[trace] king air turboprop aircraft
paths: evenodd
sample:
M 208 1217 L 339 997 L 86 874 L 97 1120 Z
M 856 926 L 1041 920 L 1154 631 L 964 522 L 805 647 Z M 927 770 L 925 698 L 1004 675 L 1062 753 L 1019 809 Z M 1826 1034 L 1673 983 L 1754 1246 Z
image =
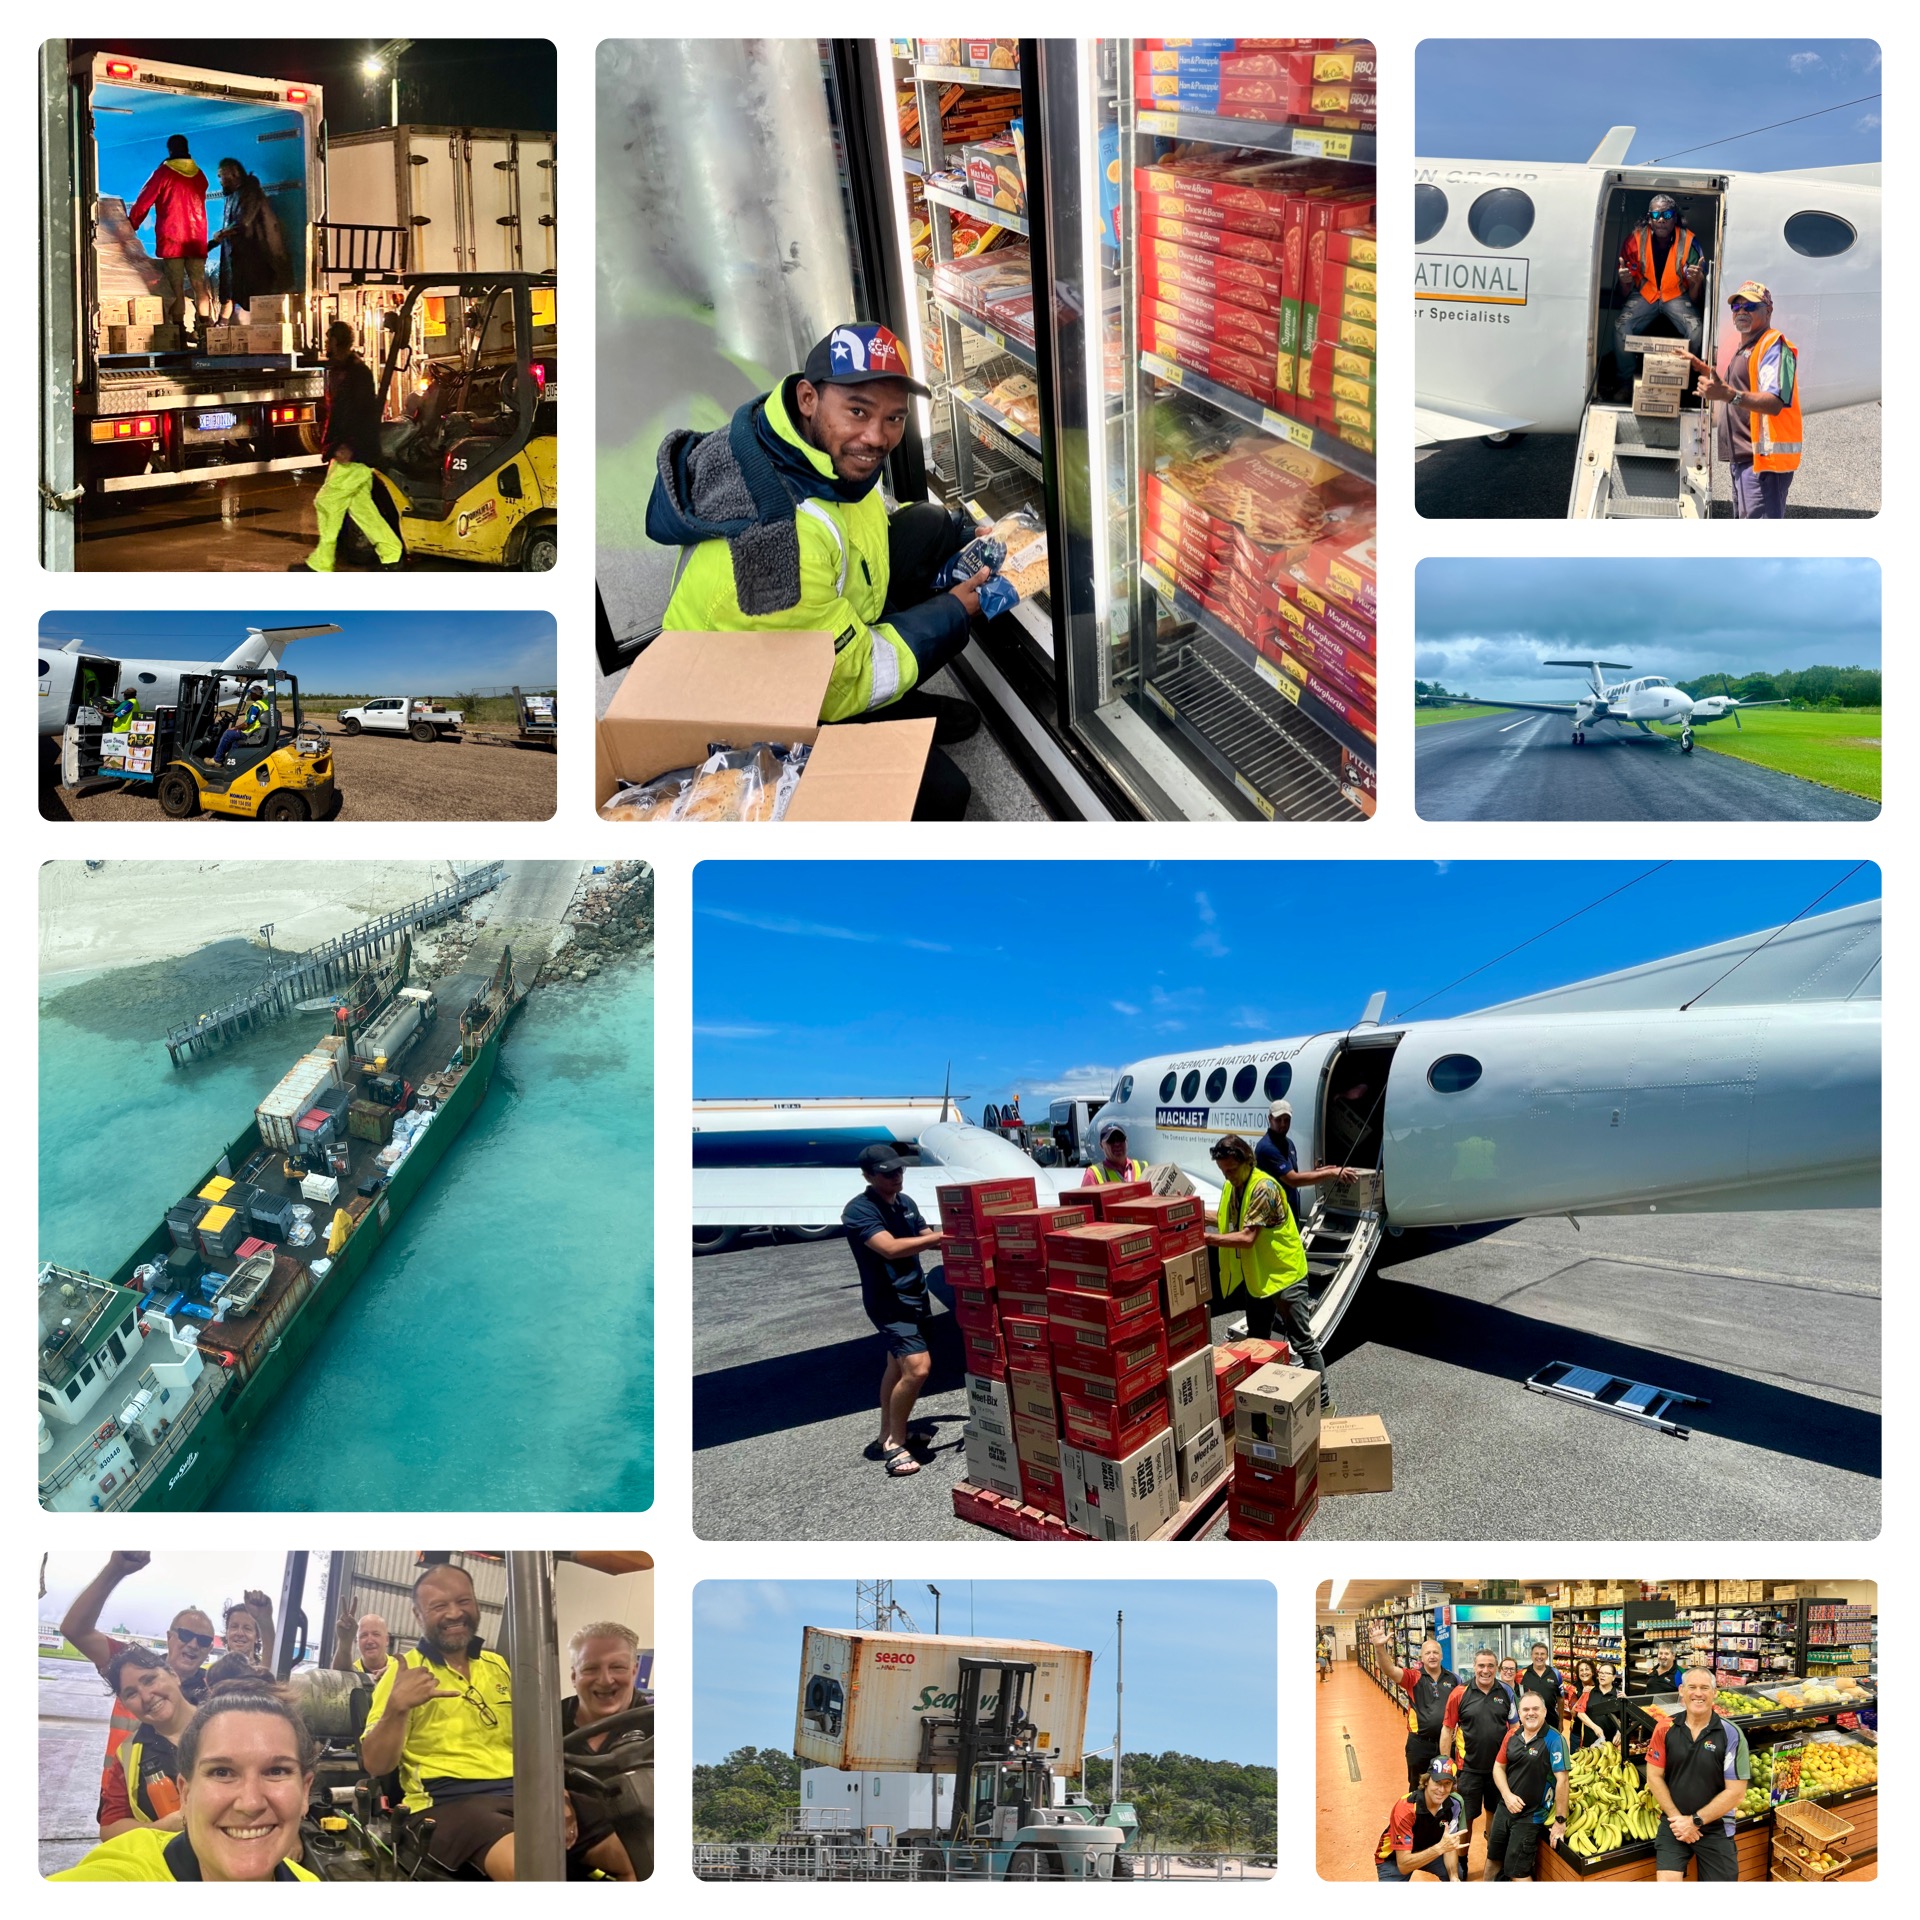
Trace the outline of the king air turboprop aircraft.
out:
M 1636 728 L 1651 738 L 1653 726 L 1679 727 L 1681 751 L 1692 752 L 1694 727 L 1730 718 L 1738 729 L 1741 708 L 1790 705 L 1789 700 L 1743 700 L 1724 694 L 1696 698 L 1657 675 L 1607 684 L 1602 670 L 1632 672 L 1629 663 L 1545 659 L 1541 666 L 1586 668 L 1591 692 L 1576 703 L 1511 702 L 1486 699 L 1455 702 L 1518 711 L 1561 713 L 1572 718 L 1572 745 L 1585 745 L 1588 730 L 1597 724 Z
M 171 660 L 140 658 L 122 660 L 103 649 L 89 648 L 78 638 L 57 651 L 39 653 L 39 729 L 42 736 L 60 734 L 74 719 L 79 707 L 111 700 L 130 686 L 136 689 L 144 712 L 150 717 L 156 707 L 176 704 L 181 674 L 219 672 L 232 678 L 233 685 L 222 683 L 222 698 L 244 691 L 245 676 L 252 671 L 277 668 L 284 648 L 297 640 L 343 630 L 335 623 L 306 626 L 247 630 L 247 638 L 223 660 Z
M 1537 1217 L 1878 1207 L 1881 1152 L 1880 902 L 1874 901 L 1446 1019 L 1381 1023 L 1386 994 L 1376 994 L 1351 1029 L 1141 1060 L 1124 1071 L 1098 1120 L 1124 1124 L 1133 1156 L 1176 1163 L 1212 1198 L 1220 1187 L 1209 1149 L 1226 1132 L 1257 1140 L 1273 1100 L 1289 1098 L 1302 1164 L 1354 1167 L 1368 1177 L 1300 1199 L 1316 1334 L 1324 1341 L 1352 1302 L 1386 1232 Z
M 1615 317 L 1627 297 L 1615 274 L 1621 245 L 1657 193 L 1671 195 L 1706 256 L 1703 353 L 1724 374 L 1738 345 L 1725 300 L 1744 280 L 1758 280 L 1774 294 L 1773 324 L 1797 346 L 1803 413 L 1857 405 L 1880 398 L 1881 196 L 1878 164 L 1772 173 L 1624 163 L 1636 129 L 1611 128 L 1585 164 L 1416 160 L 1416 435 L 1420 446 L 1477 436 L 1499 445 L 1530 431 L 1581 435 L 1569 518 L 1704 517 L 1710 512 L 1715 451 L 1710 407 L 1690 392 L 1676 420 L 1637 416 L 1625 401 L 1601 397 L 1609 384 L 1639 370 L 1613 367 Z M 1661 317 L 1649 332 L 1672 336 Z

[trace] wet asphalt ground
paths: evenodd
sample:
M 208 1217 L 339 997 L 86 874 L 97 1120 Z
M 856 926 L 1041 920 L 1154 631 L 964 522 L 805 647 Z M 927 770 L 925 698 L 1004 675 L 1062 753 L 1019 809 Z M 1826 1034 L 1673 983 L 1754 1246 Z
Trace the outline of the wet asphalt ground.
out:
M 1395 1445 L 1394 1491 L 1323 1499 L 1309 1539 L 1845 1539 L 1873 1537 L 1880 1518 L 1880 1214 L 1866 1211 L 1538 1221 L 1391 1241 L 1332 1344 L 1330 1377 L 1339 1412 L 1380 1414 Z M 862 1314 L 851 1257 L 840 1240 L 781 1246 L 762 1236 L 695 1263 L 693 1524 L 702 1539 L 914 1540 L 987 1538 L 952 1514 L 951 1486 L 964 1477 L 965 1398 L 954 1321 L 944 1313 L 932 1325 L 934 1372 L 917 1414 L 929 1423 L 920 1474 L 892 1481 L 860 1452 L 876 1435 L 883 1348 Z M 1594 1366 L 1704 1398 L 1685 1440 L 1525 1390 L 1526 1376 L 1555 1360 Z
M 1600 821 L 1862 820 L 1877 817 L 1879 803 L 1711 751 L 1681 752 L 1677 736 L 1646 736 L 1597 727 L 1582 748 L 1572 746 L 1569 721 L 1560 714 L 1503 712 L 1434 723 L 1415 729 L 1415 799 L 1420 818 L 1431 821 Z

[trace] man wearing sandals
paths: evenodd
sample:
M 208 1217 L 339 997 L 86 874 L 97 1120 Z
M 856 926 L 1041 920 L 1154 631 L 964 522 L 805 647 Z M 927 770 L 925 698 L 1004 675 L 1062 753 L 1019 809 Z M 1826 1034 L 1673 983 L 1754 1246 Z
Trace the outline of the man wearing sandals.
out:
M 904 1163 L 890 1146 L 876 1143 L 862 1150 L 858 1164 L 866 1182 L 865 1190 L 845 1206 L 842 1217 L 860 1274 L 863 1307 L 886 1345 L 888 1358 L 880 1393 L 881 1433 L 866 1451 L 869 1458 L 883 1463 L 889 1477 L 905 1477 L 921 1470 L 908 1449 L 908 1427 L 914 1405 L 930 1373 L 931 1359 L 923 1328 L 932 1306 L 920 1255 L 941 1245 L 942 1233 L 928 1227 L 914 1200 L 904 1192 Z

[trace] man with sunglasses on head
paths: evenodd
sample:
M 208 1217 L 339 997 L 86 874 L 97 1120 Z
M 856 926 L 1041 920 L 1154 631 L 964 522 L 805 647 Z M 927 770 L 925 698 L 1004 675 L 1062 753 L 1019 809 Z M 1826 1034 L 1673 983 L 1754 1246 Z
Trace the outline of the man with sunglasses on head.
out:
M 931 1356 L 923 1326 L 931 1313 L 931 1298 L 920 1255 L 940 1246 L 944 1237 L 938 1229 L 929 1229 L 914 1200 L 904 1190 L 904 1163 L 891 1146 L 876 1142 L 863 1149 L 857 1163 L 866 1183 L 863 1192 L 845 1205 L 842 1218 L 860 1275 L 863 1309 L 886 1345 L 888 1357 L 880 1392 L 881 1432 L 866 1449 L 866 1457 L 882 1464 L 888 1477 L 908 1477 L 921 1471 L 909 1448 L 908 1427 L 912 1410 L 931 1372 Z
M 471 1577 L 463 1568 L 439 1562 L 424 1569 L 415 1580 L 412 1600 L 421 1635 L 415 1649 L 395 1653 L 380 1674 L 360 1743 L 362 1765 L 375 1778 L 399 1769 L 406 1813 L 433 1818 L 428 1857 L 451 1873 L 476 1867 L 491 1880 L 514 1880 L 512 1683 L 507 1660 L 481 1644 L 480 1609 Z M 566 1842 L 571 1847 L 577 1832 L 570 1800 L 566 1804 Z
M 103 1569 L 74 1600 L 61 1624 L 64 1636 L 106 1678 L 116 1658 L 134 1644 L 101 1631 L 97 1622 L 111 1595 L 124 1580 L 148 1566 L 152 1556 L 146 1552 L 119 1552 L 111 1554 Z M 186 1701 L 196 1705 L 205 1697 L 205 1668 L 215 1640 L 212 1617 L 202 1609 L 190 1607 L 177 1612 L 168 1628 L 165 1659 Z M 139 1724 L 139 1716 L 116 1695 L 110 1719 L 102 1774 L 103 1790 L 120 1777 L 122 1748 Z M 260 1623 L 262 1634 L 270 1638 L 270 1608 L 268 1621 Z
M 1773 297 L 1764 283 L 1748 280 L 1729 295 L 1728 306 L 1739 341 L 1723 378 L 1704 371 L 1696 391 L 1717 406 L 1717 452 L 1729 465 L 1735 517 L 1785 518 L 1789 490 L 1803 450 L 1802 403 L 1797 380 L 1797 348 L 1773 326 Z
M 1700 352 L 1703 325 L 1697 303 L 1705 283 L 1706 259 L 1696 234 L 1681 224 L 1675 201 L 1666 194 L 1653 195 L 1644 221 L 1629 232 L 1620 250 L 1617 274 L 1620 286 L 1630 294 L 1616 319 L 1615 352 L 1622 379 L 1632 381 L 1638 370 L 1626 342 L 1648 330 L 1657 315 L 1665 313 L 1692 353 Z

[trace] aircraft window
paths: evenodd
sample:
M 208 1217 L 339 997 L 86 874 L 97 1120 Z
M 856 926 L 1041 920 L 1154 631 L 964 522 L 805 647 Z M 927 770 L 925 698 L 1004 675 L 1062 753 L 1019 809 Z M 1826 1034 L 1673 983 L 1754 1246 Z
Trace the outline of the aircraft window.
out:
M 1251 1096 L 1258 1077 L 1258 1070 L 1251 1062 L 1242 1066 L 1235 1075 L 1233 1086 L 1233 1092 L 1236 1103 L 1244 1104 Z
M 1207 1079 L 1206 1086 L 1206 1095 L 1209 1102 L 1215 1102 L 1219 1100 L 1225 1089 L 1227 1081 L 1227 1070 L 1222 1066 L 1212 1070 Z
M 41 659 L 38 664 L 39 677 L 46 677 L 50 672 L 50 668 L 49 664 L 46 660 Z
M 1198 1090 L 1200 1077 L 1198 1069 L 1187 1071 L 1181 1085 L 1180 1094 L 1183 1102 L 1192 1102 Z
M 1805 256 L 1819 258 L 1833 257 L 1849 250 L 1857 237 L 1856 229 L 1847 221 L 1837 216 L 1819 212 L 1802 212 L 1789 217 L 1784 226 L 1784 238 L 1794 251 Z
M 136 676 L 142 685 L 157 685 L 157 676 L 150 672 L 141 672 Z
M 1120 1082 L 1114 1098 L 1114 1104 L 1124 1105 L 1130 1100 L 1133 1088 L 1133 1079 L 1131 1075 L 1124 1075 Z
M 1440 188 L 1427 184 L 1418 184 L 1415 189 L 1415 244 L 1424 244 L 1435 236 L 1445 225 L 1449 210 L 1447 197 Z
M 1465 1054 L 1451 1054 L 1436 1060 L 1428 1071 L 1427 1078 L 1430 1086 L 1439 1093 L 1455 1093 L 1467 1090 L 1477 1083 L 1483 1072 L 1481 1062 Z
M 1474 238 L 1488 248 L 1505 249 L 1516 245 L 1526 238 L 1534 223 L 1535 209 L 1531 196 L 1516 188 L 1496 188 L 1482 194 L 1470 207 L 1467 217 L 1468 227 Z
M 1268 1101 L 1275 1101 L 1285 1097 L 1291 1082 L 1292 1071 L 1290 1062 L 1282 1061 L 1275 1064 L 1269 1071 L 1266 1077 L 1264 1091 Z
M 1163 1078 L 1159 1091 L 1159 1099 L 1162 1104 L 1172 1101 L 1177 1082 L 1177 1075 L 1170 1070 Z

